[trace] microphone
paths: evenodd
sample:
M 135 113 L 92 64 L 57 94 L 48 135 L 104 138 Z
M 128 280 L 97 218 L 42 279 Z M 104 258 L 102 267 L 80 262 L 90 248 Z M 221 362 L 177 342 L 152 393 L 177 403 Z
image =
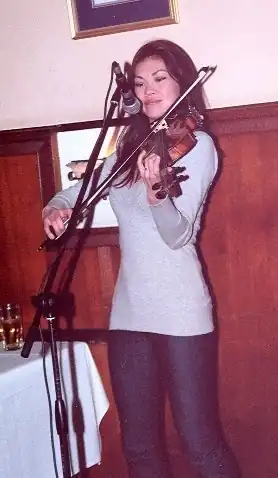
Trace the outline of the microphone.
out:
M 123 103 L 123 110 L 127 113 L 131 115 L 138 114 L 141 108 L 141 103 L 139 99 L 135 96 L 130 86 L 128 81 L 122 71 L 119 64 L 115 60 L 112 64 L 113 73 L 114 71 L 116 78 L 117 84 L 121 92 Z

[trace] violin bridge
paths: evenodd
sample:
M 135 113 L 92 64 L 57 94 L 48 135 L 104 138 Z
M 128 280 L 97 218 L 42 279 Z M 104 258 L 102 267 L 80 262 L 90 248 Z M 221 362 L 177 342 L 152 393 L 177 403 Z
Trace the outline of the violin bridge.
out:
M 155 134 L 156 133 L 161 130 L 166 129 L 170 128 L 169 127 L 167 121 L 164 119 L 161 123 L 157 125 L 157 126 L 154 130 Z

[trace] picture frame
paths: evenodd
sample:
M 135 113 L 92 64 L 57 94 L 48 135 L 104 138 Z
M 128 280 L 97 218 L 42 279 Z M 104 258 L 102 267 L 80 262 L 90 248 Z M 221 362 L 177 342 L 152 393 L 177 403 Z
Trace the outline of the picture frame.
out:
M 56 135 L 57 149 L 56 153 L 58 162 L 58 168 L 61 186 L 57 191 L 66 189 L 73 185 L 83 177 L 90 157 L 101 130 L 100 126 L 89 126 L 91 127 L 71 130 L 58 131 Z M 109 197 L 99 201 L 95 207 L 90 227 L 100 231 L 105 231 L 106 229 L 117 228 L 118 224 L 116 217 L 110 205 Z M 95 165 L 95 169 L 103 165 L 105 161 L 116 149 L 116 144 L 119 137 L 125 126 L 124 124 L 121 125 L 113 125 L 109 126 L 102 147 Z M 78 225 L 78 229 L 83 229 L 86 223 L 86 219 Z
M 179 23 L 179 18 L 177 0 L 67 0 L 72 39 L 78 39 L 99 36 L 165 25 Z

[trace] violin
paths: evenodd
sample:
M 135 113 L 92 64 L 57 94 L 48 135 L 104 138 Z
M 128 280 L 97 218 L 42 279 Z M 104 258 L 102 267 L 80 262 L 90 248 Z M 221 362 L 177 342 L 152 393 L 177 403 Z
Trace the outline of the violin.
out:
M 153 185 L 153 190 L 158 192 L 155 194 L 158 199 L 163 199 L 168 195 L 172 197 L 179 197 L 182 193 L 180 183 L 188 179 L 189 175 L 181 175 L 185 171 L 185 167 L 173 166 L 178 160 L 192 150 L 197 143 L 197 140 L 194 131 L 202 127 L 204 118 L 195 108 L 190 107 L 188 114 L 186 116 L 176 115 L 163 121 L 154 131 L 154 133 L 150 140 L 142 146 L 148 155 L 153 152 L 160 157 L 160 171 L 161 181 Z

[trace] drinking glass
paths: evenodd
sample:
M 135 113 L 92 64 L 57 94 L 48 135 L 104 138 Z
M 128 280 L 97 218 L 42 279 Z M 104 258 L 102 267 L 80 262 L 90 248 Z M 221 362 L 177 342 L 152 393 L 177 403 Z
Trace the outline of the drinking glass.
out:
M 19 304 L 13 304 L 9 303 L 1 306 L 2 310 L 2 341 L 3 347 L 5 351 L 20 349 L 23 344 L 23 330 L 21 309 Z

